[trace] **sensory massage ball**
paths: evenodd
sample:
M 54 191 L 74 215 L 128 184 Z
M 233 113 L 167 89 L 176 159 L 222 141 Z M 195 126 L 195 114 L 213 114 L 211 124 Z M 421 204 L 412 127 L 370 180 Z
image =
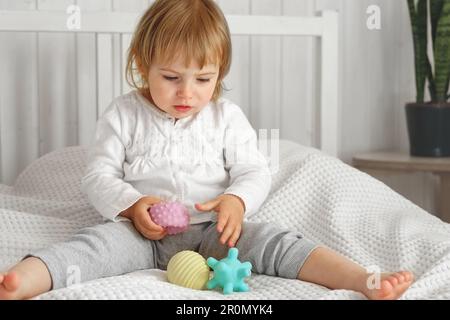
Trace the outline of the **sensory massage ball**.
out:
M 205 259 L 200 254 L 193 251 L 185 250 L 174 255 L 169 261 L 167 268 L 167 275 L 169 282 L 181 286 L 188 288 L 200 290 L 206 289 L 206 284 L 210 276 L 210 269 L 207 264 Z
M 208 289 L 214 289 L 215 287 L 219 287 L 223 288 L 223 294 L 229 294 L 233 292 L 245 292 L 249 291 L 248 285 L 244 282 L 244 278 L 251 275 L 252 264 L 248 262 L 241 263 L 238 259 L 238 248 L 230 248 L 228 252 L 228 256 L 219 261 L 212 257 L 207 258 L 207 263 L 214 271 L 214 275 L 212 279 L 208 281 L 207 286 Z
M 153 221 L 167 230 L 168 235 L 173 235 L 187 230 L 189 226 L 189 220 L 190 218 L 188 209 L 182 204 L 178 202 L 172 201 L 170 202 L 163 202 L 153 205 L 149 210 L 150 215 Z

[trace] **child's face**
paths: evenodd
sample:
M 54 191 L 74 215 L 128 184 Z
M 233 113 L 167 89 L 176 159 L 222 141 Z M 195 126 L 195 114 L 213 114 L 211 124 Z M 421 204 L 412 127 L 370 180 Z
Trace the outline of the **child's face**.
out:
M 169 64 L 160 64 L 156 63 L 152 64 L 149 71 L 148 80 L 149 89 L 152 100 L 157 107 L 177 119 L 189 116 L 199 112 L 210 102 L 218 79 L 219 70 L 219 66 L 211 64 L 204 66 L 201 70 L 197 62 L 192 62 L 187 68 L 181 58 Z

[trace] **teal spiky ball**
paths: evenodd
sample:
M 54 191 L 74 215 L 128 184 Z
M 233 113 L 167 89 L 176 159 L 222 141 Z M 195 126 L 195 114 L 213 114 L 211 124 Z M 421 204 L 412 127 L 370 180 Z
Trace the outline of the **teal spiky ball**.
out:
M 244 278 L 250 276 L 252 267 L 251 262 L 246 262 L 242 263 L 237 259 L 238 255 L 238 248 L 230 248 L 227 257 L 219 261 L 211 257 L 207 259 L 207 263 L 214 271 L 214 275 L 212 279 L 208 281 L 207 286 L 208 289 L 213 289 L 218 286 L 223 288 L 223 294 L 229 294 L 233 292 L 245 292 L 249 291 L 248 285 L 244 282 Z

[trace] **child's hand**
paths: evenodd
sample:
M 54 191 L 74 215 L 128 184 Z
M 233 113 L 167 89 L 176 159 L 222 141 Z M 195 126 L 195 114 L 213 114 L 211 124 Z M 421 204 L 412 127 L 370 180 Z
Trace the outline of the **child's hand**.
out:
M 157 224 L 151 219 L 148 209 L 153 205 L 162 201 L 161 199 L 155 197 L 147 196 L 140 199 L 128 209 L 124 211 L 121 215 L 132 220 L 135 227 L 143 236 L 151 240 L 159 240 L 165 237 L 167 233 L 165 229 Z
M 196 204 L 195 206 L 197 210 L 204 212 L 209 212 L 214 210 L 217 214 L 218 221 L 217 226 L 218 232 L 222 233 L 219 241 L 223 244 L 228 243 L 228 247 L 233 247 L 239 238 L 241 231 L 245 208 L 244 202 L 237 196 L 229 194 L 223 194 L 216 198 L 203 204 Z

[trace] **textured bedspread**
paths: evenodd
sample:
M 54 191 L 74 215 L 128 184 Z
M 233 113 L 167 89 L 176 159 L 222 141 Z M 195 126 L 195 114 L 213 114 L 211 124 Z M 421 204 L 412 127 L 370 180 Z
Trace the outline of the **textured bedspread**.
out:
M 280 170 L 275 174 L 270 195 L 258 214 L 248 219 L 252 221 L 268 221 L 299 230 L 307 237 L 331 248 L 367 267 L 376 267 L 384 271 L 406 269 L 413 271 L 417 280 L 402 298 L 407 299 L 450 299 L 450 226 L 416 206 L 380 182 L 354 169 L 338 160 L 311 149 L 287 142 L 282 142 Z M 66 238 L 81 228 L 102 221 L 80 192 L 80 178 L 84 169 L 85 149 L 78 147 L 70 147 L 49 154 L 35 161 L 20 175 L 13 187 L 0 185 L 0 270 L 6 269 L 29 251 Z M 218 291 L 196 291 L 170 284 L 166 279 L 165 270 L 143 270 L 120 276 L 100 279 L 43 294 L 36 299 L 365 299 L 360 293 L 342 290 L 332 290 L 316 285 L 299 281 L 253 274 L 248 281 L 251 291 L 225 296 Z

